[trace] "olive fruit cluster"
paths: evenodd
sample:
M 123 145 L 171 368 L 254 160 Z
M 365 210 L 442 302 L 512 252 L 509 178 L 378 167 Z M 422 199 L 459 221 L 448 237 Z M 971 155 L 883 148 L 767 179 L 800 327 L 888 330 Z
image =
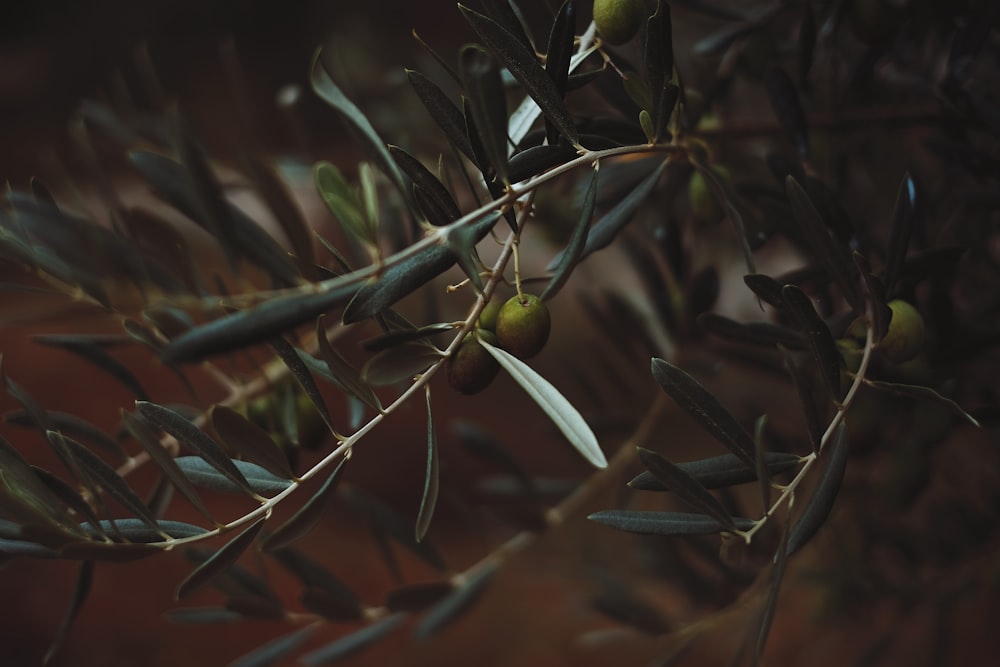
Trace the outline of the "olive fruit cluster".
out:
M 489 352 L 480 344 L 480 340 L 503 349 L 521 359 L 529 358 L 541 351 L 549 338 L 551 321 L 547 306 L 536 295 L 522 294 L 513 296 L 498 308 L 491 303 L 481 314 L 477 329 L 467 337 L 448 361 L 446 371 L 449 383 L 456 391 L 465 394 L 474 394 L 483 390 L 493 381 L 499 370 L 499 365 Z

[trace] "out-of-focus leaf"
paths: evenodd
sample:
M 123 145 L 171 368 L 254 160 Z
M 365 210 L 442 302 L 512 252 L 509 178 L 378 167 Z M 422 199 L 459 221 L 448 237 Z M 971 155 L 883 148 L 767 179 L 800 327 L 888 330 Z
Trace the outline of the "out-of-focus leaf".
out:
M 321 60 L 321 52 L 318 51 L 312 62 L 310 79 L 313 90 L 337 111 L 348 126 L 357 133 L 372 153 L 381 169 L 406 200 L 407 194 L 401 173 L 389 154 L 386 145 L 378 135 L 365 115 L 342 91 L 329 76 Z
M 90 541 L 71 543 L 64 546 L 59 550 L 59 558 L 66 560 L 100 561 L 121 563 L 149 557 L 163 552 L 163 548 L 152 544 L 142 543 L 114 543 Z
M 787 525 L 782 531 L 782 537 L 775 555 L 775 560 L 769 584 L 768 594 L 761 611 L 761 616 L 758 627 L 755 647 L 754 664 L 761 665 L 765 646 L 771 629 L 777 607 L 778 599 L 789 553 L 786 545 L 790 534 Z
M 813 451 L 817 450 L 825 425 L 816 404 L 814 374 L 801 366 L 785 348 L 779 346 L 779 351 L 782 355 L 784 365 L 792 381 L 799 399 L 802 414 Z
M 676 512 L 638 511 L 624 510 L 606 510 L 590 514 L 587 519 L 627 532 L 651 535 L 676 536 L 706 535 L 720 533 L 726 530 L 718 521 L 706 515 Z M 743 518 L 733 518 L 735 529 L 744 531 L 752 528 L 754 521 Z
M 782 289 L 783 285 L 769 276 L 761 274 L 750 274 L 744 276 L 744 283 L 764 302 L 780 310 L 784 305 L 782 295 Z
M 451 194 L 440 180 L 418 160 L 397 146 L 391 145 L 388 148 L 391 155 L 402 170 L 413 182 L 415 187 L 419 187 L 433 203 L 444 215 L 444 222 L 437 225 L 453 222 L 461 216 L 461 211 Z M 431 220 L 432 224 L 436 222 Z
M 423 490 L 415 528 L 415 538 L 419 543 L 424 537 L 429 527 L 436 505 L 439 489 L 439 471 L 437 442 L 432 415 L 430 388 L 426 385 L 425 390 L 427 410 L 427 443 L 428 451 Z
M 722 488 L 756 480 L 756 471 L 742 459 L 733 454 L 725 454 L 719 456 L 674 464 L 706 489 Z M 767 452 L 765 456 L 768 471 L 772 475 L 789 470 L 800 464 L 803 459 L 798 455 L 781 452 Z M 673 490 L 647 470 L 633 478 L 628 484 L 632 489 L 648 491 L 658 491 Z
M 843 247 L 835 242 L 822 218 L 803 189 L 793 177 L 789 176 L 785 180 L 786 191 L 796 220 L 800 226 L 815 259 L 823 263 L 850 305 L 859 314 L 864 312 L 864 299 L 860 292 L 860 286 L 856 268 Z
M 123 460 L 127 460 L 128 456 L 115 439 L 93 424 L 73 414 L 64 412 L 47 410 L 45 412 L 47 421 L 57 430 L 69 435 L 86 440 L 99 447 L 108 453 Z M 41 429 L 41 425 L 36 424 L 27 410 L 20 409 L 4 413 L 3 418 L 4 422 L 20 425 L 33 425 Z
M 767 452 L 764 441 L 764 434 L 767 423 L 767 415 L 763 414 L 756 420 L 754 432 L 755 452 L 755 471 L 762 502 L 762 511 L 766 513 L 770 507 L 771 481 L 767 461 Z
M 507 124 L 506 95 L 496 63 L 492 57 L 485 49 L 473 44 L 465 46 L 461 53 L 461 73 L 467 101 L 487 159 L 502 182 L 509 183 L 507 171 Z
M 261 517 L 202 563 L 181 583 L 176 592 L 175 599 L 179 600 L 212 581 L 217 576 L 238 560 L 241 555 L 248 549 L 264 525 L 264 517 Z
M 271 346 L 281 359 L 321 417 L 332 434 L 337 432 L 332 422 L 332 418 L 317 385 L 300 353 L 284 337 L 278 336 L 269 341 Z
M 767 322 L 752 322 L 742 323 L 714 313 L 703 313 L 696 318 L 700 326 L 704 328 L 707 332 L 732 342 L 772 347 L 782 345 L 790 349 L 803 349 L 807 346 L 804 338 L 799 332 L 779 325 L 775 325 Z
M 640 461 L 655 478 L 664 486 L 669 488 L 687 502 L 714 519 L 721 525 L 730 530 L 735 528 L 732 518 L 717 499 L 709 493 L 707 489 L 682 469 L 672 463 L 659 453 L 642 447 L 637 447 L 638 456 Z
M 42 665 L 47 665 L 58 652 L 68 634 L 74 620 L 82 607 L 90 592 L 94 566 L 93 561 L 83 561 L 80 566 L 76 579 L 70 603 L 55 633 L 48 649 L 42 660 Z
M 349 487 L 344 493 L 344 497 L 354 510 L 365 515 L 371 520 L 373 527 L 382 534 L 389 536 L 399 544 L 436 569 L 443 571 L 447 568 L 442 558 L 427 540 L 417 542 L 414 538 L 414 532 L 411 524 L 392 508 L 376 498 L 353 487 Z
M 646 75 L 653 102 L 652 107 L 648 108 L 653 122 L 652 141 L 658 141 L 664 137 L 665 129 L 680 91 L 671 83 L 674 61 L 672 35 L 672 24 L 669 5 L 663 0 L 658 0 L 655 12 L 647 21 L 647 25 L 644 61 Z M 670 89 L 674 91 L 671 96 Z
M 52 348 L 61 349 L 74 354 L 86 360 L 105 372 L 131 391 L 138 399 L 147 400 L 148 395 L 138 380 L 129 369 L 111 356 L 98 341 L 84 336 L 70 335 L 35 335 L 33 341 Z
M 511 451 L 500 442 L 485 428 L 472 422 L 464 420 L 455 420 L 451 425 L 455 434 L 464 448 L 471 454 L 489 465 L 499 467 L 518 481 L 518 485 L 520 492 L 532 488 L 533 484 L 531 476 L 517 461 Z
M 340 638 L 304 656 L 300 661 L 305 667 L 315 667 L 328 664 L 354 653 L 380 640 L 398 627 L 407 618 L 407 614 L 400 612 L 385 617 L 355 632 Z
M 732 186 L 718 175 L 715 170 L 697 160 L 693 160 L 692 163 L 704 180 L 715 199 L 721 203 L 726 216 L 735 230 L 740 243 L 747 269 L 751 275 L 756 273 L 755 262 L 740 208 L 737 204 L 738 196 Z
M 795 84 L 786 72 L 781 67 L 773 66 L 764 73 L 764 86 L 774 113 L 796 148 L 800 157 L 804 159 L 808 152 L 808 135 L 806 119 Z
M 183 456 L 175 459 L 177 465 L 190 481 L 196 485 L 216 491 L 235 493 L 245 493 L 248 489 L 255 497 L 262 498 L 282 492 L 295 482 L 277 477 L 261 467 L 246 461 L 230 460 L 245 482 L 239 484 L 200 456 Z
M 667 164 L 665 160 L 626 196 L 621 199 L 611 210 L 606 213 L 593 225 L 588 234 L 586 243 L 579 259 L 581 261 L 592 253 L 609 245 L 615 237 L 631 220 L 653 190 Z M 558 266 L 562 260 L 562 253 L 550 262 L 547 269 L 552 270 Z
M 309 625 L 265 643 L 253 651 L 230 663 L 227 667 L 266 667 L 287 656 L 305 643 L 319 628 L 315 625 Z
M 453 331 L 456 326 L 452 323 L 438 323 L 405 330 L 393 330 L 361 342 L 363 349 L 373 352 L 378 352 L 405 343 L 415 342 L 444 332 Z
M 884 283 L 887 294 L 892 294 L 892 290 L 896 283 L 905 259 L 911 235 L 918 223 L 919 207 L 918 190 L 914 178 L 907 172 L 903 177 L 898 191 L 894 209 L 890 240 L 887 252 Z
M 209 413 L 209 420 L 215 433 L 234 451 L 279 477 L 292 480 L 295 476 L 283 451 L 264 430 L 234 410 L 224 405 L 214 405 Z
M 355 187 L 348 183 L 337 167 L 328 162 L 322 161 L 315 165 L 313 171 L 316 186 L 321 198 L 330 212 L 339 222 L 348 236 L 358 239 L 368 246 L 373 248 L 378 242 L 378 231 L 376 226 L 363 209 L 361 199 Z
M 827 460 L 821 471 L 819 480 L 811 496 L 804 506 L 802 513 L 792 526 L 788 537 L 787 550 L 788 555 L 796 552 L 810 540 L 825 522 L 833 507 L 846 471 L 849 454 L 849 440 L 845 424 L 841 421 L 827 449 L 820 454 Z
M 134 414 L 123 412 L 122 417 L 125 427 L 140 444 L 150 457 L 153 462 L 170 481 L 177 490 L 204 516 L 214 523 L 213 519 L 198 495 L 194 487 L 177 464 L 172 455 L 164 448 L 159 439 L 149 426 L 147 422 Z
M 436 605 L 423 616 L 415 628 L 414 633 L 419 640 L 426 640 L 446 626 L 469 608 L 482 594 L 500 567 L 497 563 L 491 563 L 478 571 L 456 587 L 454 591 Z
M 377 411 L 382 411 L 382 404 L 372 389 L 362 378 L 360 373 L 332 347 L 326 333 L 325 316 L 321 316 L 317 319 L 316 332 L 320 356 L 334 379 L 347 393 Z
M 393 590 L 386 595 L 385 607 L 392 612 L 419 612 L 430 606 L 438 603 L 454 591 L 454 584 L 450 581 L 436 581 L 434 582 L 406 585 Z
M 511 156 L 508 165 L 508 174 L 511 181 L 515 183 L 526 180 L 547 170 L 562 164 L 575 157 L 577 154 L 575 149 L 564 144 L 533 146 L 520 151 Z
M 548 38 L 545 62 L 545 70 L 552 80 L 559 95 L 565 95 L 567 91 L 570 61 L 574 50 L 574 42 L 576 27 L 576 15 L 574 3 L 570 0 L 565 0 L 557 12 Z M 550 122 L 546 120 L 546 134 L 549 145 L 554 145 L 558 144 L 559 130 Z
M 553 297 L 562 287 L 569 278 L 574 267 L 581 257 L 587 240 L 596 202 L 599 167 L 595 164 L 592 177 L 582 205 L 580 216 L 565 249 L 560 253 L 558 265 L 554 269 L 552 277 L 540 296 L 541 301 L 545 301 Z
M 709 433 L 752 468 L 754 464 L 754 444 L 752 439 L 733 417 L 709 391 L 688 374 L 678 367 L 662 359 L 654 358 L 651 364 L 653 377 L 660 385 L 679 405 L 683 409 L 703 426 Z
M 340 462 L 321 487 L 293 516 L 262 540 L 262 548 L 266 551 L 276 551 L 285 547 L 307 534 L 318 522 L 324 514 L 331 498 L 336 490 L 339 479 L 347 459 Z
M 803 333 L 834 400 L 840 399 L 840 372 L 841 358 L 830 330 L 816 311 L 810 298 L 799 288 L 793 285 L 785 285 L 781 291 L 789 313 L 797 324 L 797 328 Z
M 409 380 L 425 371 L 432 365 L 442 359 L 441 353 L 435 347 L 422 343 L 404 343 L 378 353 L 367 362 L 361 371 L 362 378 L 367 383 L 374 386 L 385 386 Z
M 655 635 L 666 635 L 670 629 L 669 623 L 653 603 L 638 591 L 621 581 L 613 580 L 607 576 L 601 577 L 602 590 L 590 599 L 590 604 L 598 611 L 608 617 L 646 634 Z M 666 667 L 662 662 L 660 667 Z
M 480 339 L 480 343 L 526 392 L 549 417 L 579 453 L 593 465 L 598 468 L 606 468 L 607 461 L 593 432 L 573 405 L 546 380 L 523 362 L 507 352 Z
M 94 510 L 75 489 L 54 474 L 35 466 L 30 466 L 39 480 L 65 504 L 66 508 L 87 520 L 88 524 L 97 531 L 99 537 L 106 537 L 101 530 L 99 520 Z
M 48 431 L 47 437 L 60 440 L 63 446 L 69 448 L 81 467 L 91 479 L 97 483 L 125 508 L 152 528 L 157 529 L 158 524 L 154 515 L 117 472 L 83 445 L 67 437 L 56 431 Z
M 982 427 L 979 422 L 954 401 L 946 397 L 929 387 L 871 380 L 866 378 L 864 383 L 872 387 L 895 395 L 934 402 L 944 407 L 957 416 L 977 427 Z
M 814 11 L 811 4 L 806 3 L 803 8 L 803 14 L 798 33 L 799 57 L 799 84 L 807 90 L 809 73 L 813 64 L 817 39 L 817 28 Z
M 212 467 L 236 486 L 251 495 L 261 499 L 251 487 L 235 461 L 231 460 L 225 450 L 206 433 L 185 417 L 170 408 L 146 401 L 136 401 L 136 406 L 140 415 L 148 422 L 172 436 L 195 452 L 199 457 L 185 457 L 190 461 L 197 460 Z M 190 473 L 185 469 L 185 473 L 190 478 Z M 181 458 L 175 461 L 180 465 Z
M 365 277 L 345 276 L 327 284 L 328 289 L 321 291 L 275 298 L 252 308 L 234 313 L 192 329 L 174 338 L 162 351 L 161 358 L 166 365 L 199 360 L 214 354 L 233 351 L 252 344 L 263 342 L 287 331 L 347 301 L 356 294 L 359 286 L 364 283 Z
M 168 610 L 165 615 L 172 623 L 195 625 L 212 625 L 226 623 L 232 623 L 243 620 L 243 616 L 237 612 L 221 607 L 192 607 L 190 608 L 180 608 Z
M 460 4 L 459 8 L 479 36 L 498 59 L 522 85 L 550 121 L 573 146 L 579 146 L 578 136 L 573 120 L 566 107 L 561 94 L 552 80 L 539 63 L 534 53 L 503 27 L 491 19 Z
M 466 133 L 466 126 L 465 117 L 459 109 L 441 89 L 421 73 L 411 70 L 405 70 L 411 85 L 434 121 L 443 132 L 451 145 L 453 146 L 476 165 L 477 161 Z
M 273 556 L 299 580 L 305 588 L 302 597 L 302 603 L 308 608 L 332 620 L 351 622 L 362 620 L 364 613 L 360 600 L 356 594 L 323 565 L 307 557 L 298 550 L 291 548 L 284 548 L 273 552 Z

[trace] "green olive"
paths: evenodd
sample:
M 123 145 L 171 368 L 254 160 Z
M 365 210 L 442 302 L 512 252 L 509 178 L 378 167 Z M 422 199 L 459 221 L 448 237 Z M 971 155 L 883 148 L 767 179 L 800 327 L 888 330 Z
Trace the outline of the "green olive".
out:
M 547 306 L 535 294 L 514 295 L 504 303 L 498 314 L 496 324 L 496 334 L 501 347 L 518 358 L 524 359 L 534 356 L 544 348 L 550 334 L 551 320 Z
M 595 0 L 593 10 L 593 19 L 598 31 L 606 42 L 613 45 L 621 45 L 633 39 L 639 32 L 643 18 L 643 8 L 641 0 Z
M 479 316 L 477 323 L 478 328 L 494 332 L 496 331 L 496 327 L 497 317 L 502 306 L 502 302 L 495 298 L 483 308 Z
M 925 326 L 923 318 L 913 305 L 905 301 L 896 299 L 888 304 L 892 314 L 887 332 L 879 343 L 878 348 L 889 361 L 898 364 L 911 360 L 919 353 L 923 346 L 925 337 Z
M 499 370 L 499 365 L 489 352 L 479 343 L 479 337 L 493 345 L 498 345 L 497 337 L 492 332 L 485 330 L 478 330 L 473 334 L 468 335 L 448 361 L 446 367 L 446 373 L 448 381 L 451 387 L 460 393 L 470 395 L 478 393 L 485 389 L 495 378 Z

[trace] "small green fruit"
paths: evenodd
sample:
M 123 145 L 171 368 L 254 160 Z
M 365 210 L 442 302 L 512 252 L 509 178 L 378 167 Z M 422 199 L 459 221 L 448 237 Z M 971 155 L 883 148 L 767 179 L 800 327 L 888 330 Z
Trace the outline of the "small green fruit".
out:
M 688 193 L 691 209 L 697 218 L 707 221 L 715 221 L 722 217 L 723 213 L 721 205 L 701 172 L 696 170 L 692 173 L 689 183 Z M 732 182 L 729 170 L 720 164 L 711 167 L 712 171 L 723 181 L 728 183 Z
M 613 45 L 620 45 L 629 41 L 638 34 L 643 18 L 643 7 L 640 0 L 595 0 L 593 10 L 593 19 L 598 31 L 606 42 Z
M 484 307 L 479 316 L 477 323 L 477 328 L 495 332 L 496 328 L 497 317 L 501 308 L 502 304 L 499 300 L 494 298 Z
M 894 363 L 901 363 L 911 360 L 919 353 L 923 346 L 925 337 L 925 325 L 921 315 L 914 306 L 904 300 L 892 300 L 888 305 L 892 313 L 887 333 L 879 343 L 878 348 L 888 360 Z
M 514 296 L 504 303 L 498 314 L 496 324 L 496 333 L 501 347 L 518 358 L 525 359 L 533 356 L 542 350 L 550 335 L 551 321 L 547 306 L 536 295 L 525 294 Z
M 470 395 L 478 393 L 487 387 L 495 378 L 499 370 L 499 365 L 489 352 L 480 344 L 479 337 L 493 345 L 498 345 L 497 337 L 491 332 L 484 330 L 478 330 L 473 334 L 468 335 L 456 351 L 448 361 L 446 367 L 446 373 L 450 387 L 463 394 Z

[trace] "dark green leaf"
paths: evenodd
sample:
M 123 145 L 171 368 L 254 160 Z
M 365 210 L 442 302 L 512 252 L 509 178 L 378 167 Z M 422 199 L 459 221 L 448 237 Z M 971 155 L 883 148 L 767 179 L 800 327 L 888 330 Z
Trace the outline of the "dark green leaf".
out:
M 456 326 L 452 323 L 438 323 L 405 330 L 394 330 L 378 336 L 362 341 L 361 345 L 365 349 L 372 352 L 378 352 L 405 343 L 419 341 L 438 334 L 454 330 Z
M 88 524 L 98 532 L 98 536 L 102 538 L 106 537 L 101 531 L 100 524 L 97 514 L 76 490 L 58 477 L 47 471 L 32 465 L 32 470 L 39 479 L 51 491 L 73 512 L 87 520 Z
M 336 490 L 339 479 L 347 459 L 340 462 L 321 487 L 293 516 L 262 540 L 262 548 L 266 551 L 276 551 L 285 547 L 307 534 L 318 522 L 324 515 L 330 499 Z
M 540 296 L 541 301 L 545 301 L 553 297 L 562 287 L 569 278 L 573 269 L 584 251 L 596 202 L 599 167 L 595 164 L 592 177 L 582 205 L 580 216 L 565 249 L 560 253 L 558 265 L 554 269 L 552 277 Z
M 575 149 L 564 144 L 553 145 L 545 144 L 546 145 L 533 146 L 520 151 L 511 156 L 508 165 L 508 174 L 511 181 L 515 183 L 526 180 L 556 166 L 563 164 L 574 158 L 577 154 Z
M 372 154 L 385 174 L 405 199 L 407 195 L 402 175 L 389 153 L 385 144 L 378 135 L 365 115 L 342 91 L 330 77 L 321 61 L 321 52 L 317 52 L 312 63 L 310 79 L 314 91 L 337 111 L 350 128 L 358 134 Z
M 78 542 L 65 545 L 59 550 L 60 558 L 68 560 L 102 561 L 111 562 L 128 562 L 162 553 L 165 550 L 161 547 L 143 543 Z
M 284 548 L 273 552 L 273 556 L 299 580 L 305 588 L 302 598 L 303 604 L 327 618 L 340 621 L 357 621 L 363 619 L 364 611 L 357 595 L 323 565 L 307 557 L 297 550 L 290 548 Z
M 946 397 L 929 387 L 871 380 L 866 378 L 864 383 L 877 389 L 899 396 L 909 397 L 920 400 L 928 400 L 944 407 L 959 417 L 977 427 L 982 427 L 979 422 L 954 401 Z
M 893 214 L 891 234 L 887 253 L 884 283 L 887 294 L 892 294 L 907 254 L 910 238 L 919 221 L 918 194 L 916 183 L 910 174 L 905 173 L 898 191 Z
M 234 460 L 230 461 L 243 479 L 243 483 L 237 483 L 228 475 L 223 473 L 200 456 L 183 456 L 176 459 L 176 464 L 192 483 L 198 486 L 222 492 L 238 493 L 250 491 L 255 497 L 269 496 L 282 492 L 295 482 L 277 477 L 261 467 L 249 462 Z
M 881 280 L 872 273 L 870 264 L 866 258 L 855 250 L 852 257 L 864 282 L 872 316 L 872 326 L 874 330 L 874 339 L 876 343 L 882 339 L 887 332 L 892 315 L 892 311 L 887 304 L 886 290 Z
M 428 385 L 425 389 L 427 410 L 427 445 L 428 451 L 423 490 L 415 528 L 415 539 L 419 542 L 424 538 L 431 521 L 437 501 L 439 489 L 439 471 L 437 443 L 432 414 L 430 389 Z
M 730 183 L 720 177 L 715 170 L 697 160 L 692 160 L 693 165 L 704 180 L 715 199 L 721 203 L 726 216 L 735 230 L 742 249 L 747 269 L 751 275 L 756 273 L 755 263 L 740 208 L 737 204 L 739 197 Z
M 676 536 L 708 535 L 725 532 L 725 528 L 714 519 L 706 515 L 676 512 L 634 511 L 624 510 L 607 510 L 590 514 L 587 519 L 627 532 L 651 535 Z M 737 530 L 747 530 L 753 526 L 753 520 L 741 518 L 733 518 Z
M 573 146 L 579 146 L 577 131 L 560 93 L 551 78 L 547 75 L 533 52 L 503 27 L 488 17 L 459 4 L 459 8 L 476 32 L 496 57 L 522 85 L 542 110 L 546 117 Z
M 795 84 L 786 72 L 781 67 L 773 66 L 765 72 L 763 82 L 771 105 L 778 120 L 796 148 L 800 157 L 804 159 L 808 153 L 808 137 L 806 119 Z
M 781 291 L 783 286 L 782 284 L 770 277 L 762 274 L 750 274 L 744 276 L 744 283 L 764 302 L 780 310 L 784 305 Z
M 742 323 L 714 313 L 703 313 L 697 317 L 698 323 L 708 332 L 719 337 L 732 342 L 772 347 L 780 345 L 790 349 L 803 349 L 807 346 L 804 338 L 799 332 L 779 325 L 775 325 L 767 322 L 752 322 Z
M 526 364 L 509 353 L 480 339 L 480 343 L 511 376 L 549 417 L 579 453 L 593 465 L 598 468 L 606 468 L 607 461 L 593 432 L 574 406 L 546 380 Z
M 372 386 L 383 386 L 408 381 L 417 375 L 421 374 L 434 364 L 440 362 L 443 358 L 440 351 L 429 344 L 419 343 L 404 343 L 380 352 L 371 358 L 362 369 L 361 374 L 364 381 Z
M 797 521 L 792 526 L 788 537 L 787 550 L 789 555 L 796 552 L 810 540 L 825 522 L 833 507 L 846 471 L 849 454 L 849 440 L 845 424 L 841 421 L 829 445 L 821 454 L 825 459 L 825 464 L 820 472 L 819 480 Z
M 350 395 L 377 411 L 381 412 L 382 406 L 380 401 L 372 389 L 361 377 L 360 373 L 332 347 L 326 333 L 325 316 L 317 317 L 316 332 L 320 356 L 334 380 Z
M 755 468 L 750 467 L 743 459 L 733 454 L 725 454 L 719 456 L 674 464 L 706 489 L 721 488 L 753 481 L 757 478 Z M 766 452 L 765 457 L 768 470 L 771 475 L 789 470 L 800 464 L 803 459 L 798 455 L 781 452 Z M 635 490 L 655 491 L 673 490 L 648 472 L 642 472 L 627 484 Z
M 320 616 L 326 620 L 337 622 L 356 622 L 364 619 L 364 612 L 356 598 L 352 601 L 332 593 L 323 588 L 307 587 L 302 590 L 298 600 L 306 610 Z
M 235 462 L 231 460 L 225 450 L 208 435 L 189 420 L 174 410 L 154 403 L 143 401 L 136 401 L 136 406 L 140 415 L 151 424 L 169 434 L 200 456 L 196 457 L 184 457 L 193 467 L 192 459 L 211 466 L 238 488 L 263 501 L 252 488 Z M 192 474 L 181 465 L 181 459 L 175 460 L 189 478 Z M 290 482 L 284 480 L 286 487 Z
M 264 430 L 234 410 L 224 405 L 216 405 L 211 408 L 208 417 L 214 431 L 229 448 L 277 476 L 286 479 L 293 479 L 295 476 L 289 464 L 288 458 L 278 445 Z
M 72 436 L 86 440 L 100 447 L 108 453 L 125 461 L 129 458 L 115 439 L 96 426 L 80 417 L 69 413 L 47 410 L 45 413 L 47 421 L 59 431 Z M 32 425 L 41 428 L 41 424 L 36 424 L 27 410 L 21 409 L 8 412 L 3 415 L 3 420 L 8 423 L 23 425 Z
M 454 584 L 450 581 L 437 581 L 433 582 L 405 585 L 389 592 L 386 597 L 385 606 L 390 612 L 420 612 L 430 606 L 440 602 L 455 590 Z
M 681 369 L 662 359 L 654 358 L 651 364 L 653 376 L 667 394 L 671 396 L 677 404 L 700 423 L 709 433 L 752 468 L 754 464 L 754 444 L 752 439 L 733 417 L 706 388 Z
M 264 517 L 261 517 L 202 563 L 181 583 L 176 592 L 175 599 L 179 600 L 210 582 L 235 562 L 252 543 L 264 525 Z
M 670 632 L 670 625 L 654 603 L 639 591 L 622 581 L 614 580 L 605 575 L 601 577 L 602 590 L 590 599 L 590 604 L 598 611 L 608 617 L 646 634 L 661 636 Z M 666 667 L 661 661 L 658 667 Z
M 362 242 L 369 247 L 375 247 L 378 242 L 377 220 L 371 219 L 367 213 L 356 188 L 346 181 L 338 168 L 329 162 L 321 161 L 316 164 L 313 169 L 314 178 L 318 193 L 330 212 L 338 221 L 347 235 Z
M 803 333 L 834 400 L 840 399 L 840 378 L 841 358 L 830 330 L 816 311 L 810 298 L 799 288 L 793 285 L 787 285 L 781 290 L 788 312 L 796 323 L 798 329 Z
M 321 393 L 299 351 L 294 348 L 284 337 L 278 336 L 268 342 L 281 359 L 321 417 L 331 433 L 336 433 L 331 417 Z
M 274 664 L 304 644 L 318 629 L 316 625 L 310 625 L 270 641 L 260 646 L 256 649 L 229 664 L 228 667 L 266 667 Z
M 497 562 L 492 562 L 479 570 L 455 588 L 455 590 L 425 614 L 414 630 L 415 635 L 418 639 L 425 640 L 429 638 L 454 620 L 474 603 L 484 591 L 500 567 Z
M 638 456 L 640 461 L 655 478 L 665 487 L 669 488 L 685 501 L 714 519 L 721 525 L 730 530 L 735 528 L 732 518 L 717 499 L 710 494 L 708 490 L 690 475 L 658 453 L 642 447 L 637 447 Z
M 496 63 L 487 51 L 474 44 L 465 46 L 461 52 L 461 73 L 467 101 L 487 159 L 502 182 L 509 183 L 507 171 L 507 115 L 505 91 Z
M 73 335 L 35 335 L 32 340 L 43 345 L 71 352 L 86 360 L 105 372 L 131 391 L 138 399 L 147 400 L 147 395 L 141 384 L 128 368 L 109 355 L 101 344 L 92 338 Z
M 864 300 L 861 294 L 857 270 L 844 247 L 834 241 L 827 226 L 804 190 L 792 176 L 787 176 L 785 182 L 786 190 L 795 219 L 801 228 L 810 250 L 816 260 L 824 264 L 846 300 L 857 313 L 864 313 Z
M 653 138 L 654 142 L 664 138 L 666 126 L 680 92 L 671 82 L 674 64 L 672 25 L 669 5 L 663 0 L 658 0 L 655 12 L 647 21 L 646 41 L 644 55 L 644 62 L 648 86 L 653 98 L 652 108 L 648 108 L 653 122 Z
M 408 616 L 404 613 L 396 613 L 385 617 L 355 632 L 340 638 L 306 655 L 300 660 L 305 667 L 315 667 L 331 663 L 356 652 L 380 640 L 398 627 Z
M 374 527 L 379 531 L 390 536 L 398 543 L 436 569 L 443 571 L 447 568 L 441 557 L 428 541 L 417 542 L 414 538 L 414 533 L 411 522 L 407 521 L 392 508 L 381 501 L 353 487 L 344 490 L 344 496 L 348 503 L 357 511 L 369 517 Z
M 814 398 L 815 374 L 802 367 L 787 350 L 779 346 L 785 368 L 791 378 L 799 399 L 802 414 L 813 451 L 817 450 L 824 428 L 824 424 Z
M 409 81 L 436 124 L 441 128 L 449 142 L 453 146 L 474 163 L 478 163 L 467 134 L 465 117 L 459 109 L 437 85 L 432 82 L 419 72 L 411 70 L 406 70 Z
M 545 62 L 545 70 L 552 80 L 558 93 L 563 96 L 567 91 L 570 61 L 573 54 L 576 25 L 576 18 L 575 7 L 572 0 L 565 0 L 556 14 L 548 39 Z M 546 125 L 546 134 L 549 145 L 554 145 L 558 144 L 559 130 L 547 120 Z
M 445 224 L 455 221 L 461 216 L 461 212 L 452 195 L 440 180 L 418 160 L 397 146 L 391 145 L 388 148 L 391 155 L 402 170 L 413 182 L 415 187 L 419 187 L 440 211 L 444 213 Z
M 126 518 L 125 519 L 105 520 L 100 521 L 100 532 L 119 535 L 130 542 L 142 544 L 163 542 L 166 536 L 175 539 L 181 539 L 199 536 L 209 532 L 205 529 L 195 525 L 177 521 L 164 520 L 156 522 L 156 527 L 152 528 L 145 522 L 140 519 Z M 93 535 L 97 532 L 87 524 L 80 524 L 83 530 Z M 121 542 L 113 546 L 121 546 Z
M 475 246 L 479 239 L 475 230 L 468 227 L 460 227 L 449 232 L 447 236 L 447 244 L 460 267 L 472 284 L 478 294 L 483 292 L 483 285 L 481 273 L 483 269 Z
M 775 560 L 769 584 L 768 595 L 763 606 L 756 639 L 754 665 L 762 665 L 763 652 L 771 629 L 777 607 L 778 599 L 789 553 L 786 545 L 790 535 L 787 525 L 782 531 L 782 537 L 775 555 Z
M 172 623 L 196 625 L 210 625 L 226 623 L 232 623 L 243 620 L 243 616 L 237 612 L 221 607 L 193 607 L 167 610 L 166 615 Z
M 527 32 L 526 27 L 519 16 L 518 12 L 512 4 L 512 0 L 481 0 L 482 5 L 489 16 L 520 42 L 527 49 L 534 50 L 534 46 Z
M 47 665 L 58 652 L 68 634 L 73 622 L 90 592 L 94 566 L 93 561 L 86 561 L 80 564 L 70 603 L 55 633 L 48 649 L 42 660 L 42 665 Z
M 762 502 L 762 511 L 766 513 L 770 508 L 771 483 L 770 474 L 767 462 L 767 451 L 764 444 L 764 434 L 767 423 L 767 414 L 759 416 L 755 423 L 754 435 L 755 449 L 755 471 Z
M 149 426 L 146 421 L 133 414 L 123 412 L 122 416 L 125 427 L 140 444 L 150 457 L 153 462 L 170 481 L 177 490 L 204 516 L 214 523 L 213 519 L 198 495 L 194 487 L 178 466 L 173 457 L 163 446 L 159 439 Z

